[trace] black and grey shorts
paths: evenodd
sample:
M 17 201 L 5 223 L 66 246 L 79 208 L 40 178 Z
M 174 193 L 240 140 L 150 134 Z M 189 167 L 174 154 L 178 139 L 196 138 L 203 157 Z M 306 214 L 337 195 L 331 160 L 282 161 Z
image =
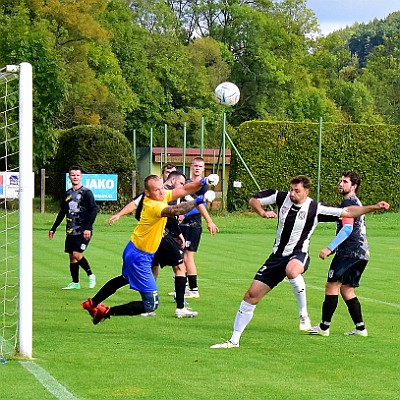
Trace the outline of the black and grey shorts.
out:
M 367 265 L 368 260 L 352 258 L 346 258 L 335 255 L 331 263 L 330 268 L 328 272 L 327 282 L 340 282 L 345 285 L 349 285 L 354 288 L 359 287 L 359 283 L 362 275 Z
M 163 237 L 157 250 L 154 256 L 153 266 L 158 265 L 162 268 L 165 266 L 177 266 L 183 262 L 183 251 L 179 247 L 178 243 L 171 234 L 167 234 L 167 235 Z
M 201 219 L 200 222 L 193 222 L 189 224 L 185 224 L 185 223 L 180 224 L 180 228 L 185 240 L 185 250 L 190 250 L 188 251 L 196 252 L 198 249 L 200 242 L 202 232 L 202 228 Z
M 310 260 L 308 255 L 308 253 L 294 253 L 288 256 L 280 256 L 273 254 L 267 259 L 263 265 L 257 272 L 254 279 L 262 282 L 268 285 L 271 289 L 279 284 L 286 276 L 286 267 L 289 262 L 294 258 L 298 260 L 303 264 L 304 268 L 304 273 L 308 268 Z
M 65 241 L 65 252 L 68 253 L 76 252 L 83 253 L 86 249 L 89 243 L 91 238 L 88 240 L 85 239 L 82 232 L 82 234 L 76 235 L 67 235 Z

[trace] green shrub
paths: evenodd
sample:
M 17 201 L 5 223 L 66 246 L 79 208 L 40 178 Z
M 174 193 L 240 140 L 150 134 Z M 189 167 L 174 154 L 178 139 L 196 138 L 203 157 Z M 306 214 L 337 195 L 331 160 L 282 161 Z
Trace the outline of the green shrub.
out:
M 344 170 L 355 170 L 362 178 L 359 195 L 364 204 L 371 204 L 386 199 L 391 205 L 391 209 L 396 211 L 400 210 L 400 197 L 398 189 L 398 177 L 400 173 L 400 141 L 399 126 L 324 123 L 322 131 L 320 169 L 320 184 L 319 201 L 330 204 L 338 204 L 340 200 L 337 189 L 338 180 Z M 273 188 L 284 191 L 288 190 L 290 177 L 300 174 L 309 175 L 314 183 L 309 196 L 317 200 L 319 129 L 319 123 L 309 123 L 250 121 L 241 125 L 232 139 L 241 155 L 249 167 L 259 186 L 263 189 Z M 250 197 L 258 190 L 236 153 L 232 152 L 227 201 L 228 211 L 246 208 Z M 242 181 L 242 188 L 233 188 L 233 181 Z
M 54 170 L 50 172 L 48 182 L 50 183 L 48 192 L 57 199 L 60 199 L 65 189 L 65 174 L 71 165 L 80 165 L 85 173 L 106 174 L 118 174 L 118 202 L 98 202 L 100 209 L 109 211 L 122 206 L 129 202 L 132 197 L 132 172 L 135 168 L 131 145 L 129 141 L 124 135 L 113 129 L 105 126 L 78 126 L 61 133 L 59 147 L 55 159 L 54 166 Z

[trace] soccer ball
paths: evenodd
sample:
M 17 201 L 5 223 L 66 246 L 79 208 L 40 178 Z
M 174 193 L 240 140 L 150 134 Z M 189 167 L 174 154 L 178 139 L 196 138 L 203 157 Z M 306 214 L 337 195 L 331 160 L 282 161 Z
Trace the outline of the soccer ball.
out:
M 240 98 L 240 91 L 238 87 L 234 83 L 228 82 L 223 82 L 216 87 L 214 94 L 215 100 L 219 103 L 227 106 L 231 106 L 236 105 Z

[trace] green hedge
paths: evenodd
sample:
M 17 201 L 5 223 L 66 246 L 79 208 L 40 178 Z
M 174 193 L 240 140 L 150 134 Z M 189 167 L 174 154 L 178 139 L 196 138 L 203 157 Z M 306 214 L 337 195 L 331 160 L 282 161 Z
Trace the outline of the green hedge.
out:
M 322 123 L 320 191 L 319 201 L 329 204 L 337 204 L 341 201 L 337 191 L 337 184 L 343 170 L 352 170 L 360 174 L 362 181 L 358 195 L 364 204 L 371 204 L 383 200 L 389 201 L 392 210 L 399 211 L 400 205 L 399 183 L 400 167 L 400 126 Z M 318 123 L 306 123 L 251 121 L 242 124 L 232 138 L 235 145 L 262 189 L 288 190 L 290 177 L 301 174 L 310 176 L 314 184 L 310 192 L 311 198 L 317 199 L 319 136 L 320 127 Z M 258 189 L 242 164 L 234 150 L 232 154 L 227 201 L 228 211 L 247 208 L 248 200 Z M 242 188 L 233 188 L 233 181 L 242 181 Z
M 125 205 L 132 199 L 132 171 L 136 170 L 132 152 L 132 148 L 130 142 L 124 135 L 113 129 L 105 126 L 78 126 L 61 133 L 59 147 L 56 155 L 51 179 L 47 181 L 55 183 L 50 186 L 50 194 L 57 199 L 61 198 L 62 194 L 65 189 L 65 175 L 70 165 L 80 165 L 86 173 L 105 174 L 118 174 L 118 202 L 97 202 L 102 210 L 109 211 Z

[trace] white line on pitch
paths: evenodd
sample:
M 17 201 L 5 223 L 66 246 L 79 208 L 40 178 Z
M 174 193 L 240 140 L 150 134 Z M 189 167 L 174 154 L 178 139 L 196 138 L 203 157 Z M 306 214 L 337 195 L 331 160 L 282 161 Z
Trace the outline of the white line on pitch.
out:
M 374 303 L 390 306 L 397 308 L 400 308 L 400 304 L 383 301 L 375 299 L 373 299 L 361 296 L 357 296 L 359 299 Z M 306 288 L 310 288 L 323 291 L 326 289 L 321 287 L 306 284 Z
M 375 299 L 373 299 L 361 296 L 357 296 L 359 299 L 374 303 L 385 305 L 397 308 L 400 308 L 400 304 L 396 303 L 393 303 Z M 311 285 L 306 283 L 306 287 L 309 288 L 317 290 L 324 291 L 325 289 L 326 288 L 322 287 Z M 229 279 L 229 281 L 236 281 L 234 282 L 241 281 L 246 281 L 251 282 L 251 278 L 250 280 L 243 278 L 232 278 L 234 279 Z M 206 278 L 201 278 L 198 280 L 205 281 L 211 281 L 211 286 L 216 281 L 212 281 L 210 279 Z M 286 279 L 285 278 L 283 282 L 289 283 L 290 282 Z M 207 284 L 210 286 L 210 283 Z
M 51 375 L 45 370 L 34 362 L 32 361 L 20 361 L 20 364 L 30 372 L 45 388 L 59 400 L 65 400 L 78 399 L 71 393 L 63 386 Z

